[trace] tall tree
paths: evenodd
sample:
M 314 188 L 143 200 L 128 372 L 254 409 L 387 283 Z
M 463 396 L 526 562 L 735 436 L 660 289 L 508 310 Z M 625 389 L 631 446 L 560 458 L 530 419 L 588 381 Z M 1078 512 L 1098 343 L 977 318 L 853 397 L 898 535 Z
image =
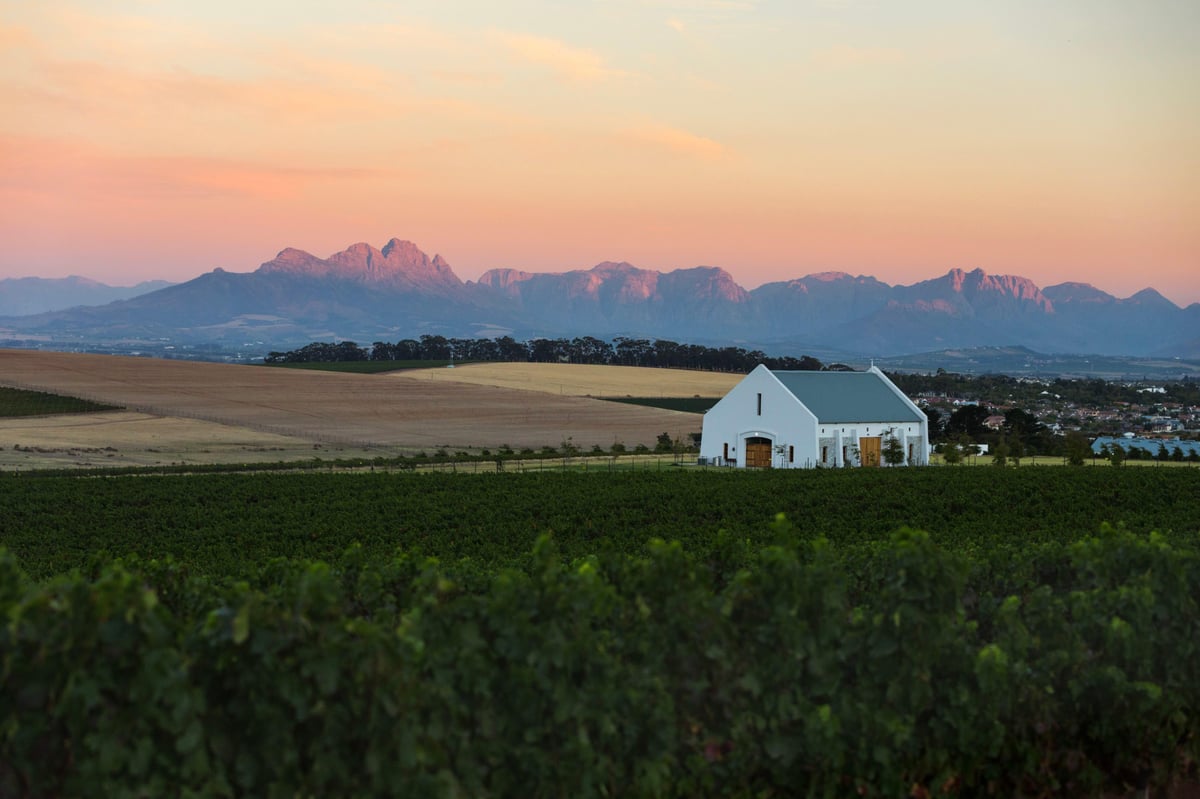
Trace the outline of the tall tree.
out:
M 942 412 L 936 408 L 923 408 L 927 417 L 930 440 L 935 441 L 941 440 L 945 432 L 945 423 Z
M 1073 431 L 1066 434 L 1065 439 L 1065 451 L 1068 465 L 1081 466 L 1085 463 L 1087 456 L 1092 452 L 1087 439 L 1083 434 L 1077 431 Z
M 983 405 L 964 405 L 955 410 L 951 415 L 946 425 L 946 435 L 966 435 L 973 439 L 977 439 L 987 434 L 988 430 L 985 424 L 985 420 L 992 415 L 990 409 Z
M 1126 451 L 1120 444 L 1113 442 L 1109 448 L 1108 461 L 1115 467 L 1121 466 L 1126 459 Z
M 452 357 L 452 353 L 450 343 L 445 336 L 425 334 L 420 337 L 420 342 L 422 358 L 428 360 L 448 360 Z
M 903 444 L 896 435 L 894 429 L 889 429 L 882 444 L 881 453 L 883 459 L 886 464 L 890 466 L 896 466 L 904 464 L 905 460 L 905 453 Z

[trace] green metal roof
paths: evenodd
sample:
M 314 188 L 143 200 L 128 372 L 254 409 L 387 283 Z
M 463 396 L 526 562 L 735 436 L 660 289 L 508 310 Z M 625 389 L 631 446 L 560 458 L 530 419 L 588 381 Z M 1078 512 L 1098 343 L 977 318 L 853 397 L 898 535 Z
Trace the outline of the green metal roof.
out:
M 868 372 L 771 371 L 773 375 L 823 423 L 831 424 L 853 422 L 919 422 L 922 418 L 890 388 L 881 376 Z

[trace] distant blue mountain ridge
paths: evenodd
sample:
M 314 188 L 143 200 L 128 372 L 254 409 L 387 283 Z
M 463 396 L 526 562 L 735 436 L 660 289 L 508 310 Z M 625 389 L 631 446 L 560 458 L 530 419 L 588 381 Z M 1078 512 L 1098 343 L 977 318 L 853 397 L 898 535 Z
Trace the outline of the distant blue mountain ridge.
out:
M 1025 277 L 955 269 L 941 276 L 909 285 L 890 285 L 870 276 L 825 272 L 744 290 L 724 268 L 702 266 L 659 272 L 616 261 L 552 274 L 495 268 L 474 281 L 461 281 L 441 256 L 430 257 L 410 242 L 394 238 L 380 249 L 361 242 L 323 259 L 289 247 L 251 273 L 216 269 L 187 282 L 155 288 L 146 283 L 115 299 L 87 286 L 28 278 L 0 282 L 0 339 L 117 341 L 164 340 L 245 346 L 249 343 L 281 349 L 321 340 L 391 341 L 423 335 L 545 337 L 652 337 L 699 343 L 752 345 L 778 352 L 834 352 L 886 356 L 953 348 L 1019 346 L 1049 353 L 1079 353 L 1174 358 L 1200 358 L 1200 302 L 1181 309 L 1150 287 L 1124 300 L 1084 283 L 1063 283 L 1042 289 Z
M 100 305 L 142 295 L 174 284 L 163 280 L 144 281 L 132 286 L 112 286 L 81 276 L 70 276 L 63 278 L 49 278 L 29 277 L 0 279 L 0 316 L 22 316 L 66 309 L 71 307 Z

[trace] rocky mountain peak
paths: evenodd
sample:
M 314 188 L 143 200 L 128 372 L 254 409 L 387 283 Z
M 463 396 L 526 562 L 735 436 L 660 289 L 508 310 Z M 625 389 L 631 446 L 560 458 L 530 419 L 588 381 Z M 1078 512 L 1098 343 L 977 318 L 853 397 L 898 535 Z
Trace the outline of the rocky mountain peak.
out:
M 395 254 L 395 257 L 410 260 L 419 260 L 423 258 L 424 254 L 413 242 L 393 237 L 384 245 L 381 251 L 382 255 L 386 258 L 391 259 Z
M 258 271 L 265 274 L 284 273 L 315 278 L 343 279 L 367 283 L 380 283 L 418 288 L 445 288 L 463 285 L 440 254 L 432 259 L 411 242 L 393 238 L 380 250 L 364 242 L 355 243 L 323 260 L 301 250 L 289 248 L 282 251 L 272 260 L 261 265 Z
M 535 275 L 531 273 L 511 268 L 494 268 L 483 273 L 478 280 L 478 284 L 498 289 L 506 289 L 517 283 L 531 279 Z
M 1143 306 L 1168 308 L 1178 309 L 1178 307 L 1156 290 L 1152 288 L 1146 288 L 1129 297 L 1129 301 Z
M 850 274 L 840 271 L 825 271 L 807 275 L 803 279 L 822 283 L 835 282 L 846 280 L 852 280 L 853 278 Z
M 695 299 L 721 300 L 734 303 L 743 303 L 748 301 L 750 294 L 735 281 L 732 275 L 722 268 L 711 266 L 700 266 L 689 269 L 681 269 L 662 275 L 662 280 L 668 280 L 671 286 L 685 292 Z
M 312 266 L 320 262 L 320 259 L 302 250 L 289 247 L 280 251 L 274 259 L 261 265 L 259 269 L 268 272 L 298 271 Z
M 1036 310 L 1047 313 L 1053 313 L 1053 304 L 1029 278 L 1011 275 L 991 275 L 978 267 L 969 272 L 957 268 L 951 270 L 942 278 L 915 284 L 911 288 L 923 292 L 932 290 L 936 298 L 954 302 L 965 301 L 974 306 L 997 304 L 1027 306 L 1029 310 Z M 937 291 L 937 283 L 943 284 L 944 291 Z
M 1042 288 L 1043 294 L 1057 306 L 1064 306 L 1070 304 L 1087 303 L 1092 305 L 1114 303 L 1117 299 L 1112 295 L 1084 282 L 1066 282 Z

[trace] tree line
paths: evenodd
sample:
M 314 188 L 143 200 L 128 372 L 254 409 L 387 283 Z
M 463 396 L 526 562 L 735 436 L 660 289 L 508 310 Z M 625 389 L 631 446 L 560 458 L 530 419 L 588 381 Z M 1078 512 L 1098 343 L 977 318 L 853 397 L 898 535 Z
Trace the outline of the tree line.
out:
M 1160 441 L 1157 450 L 1153 453 L 1136 446 L 1126 447 L 1115 441 L 1108 444 L 1102 445 L 1096 455 L 1114 465 L 1119 465 L 1127 460 L 1143 460 L 1164 462 L 1168 461 L 1196 463 L 1200 462 L 1200 452 L 1194 449 L 1186 454 L 1178 444 L 1169 447 L 1165 441 Z
M 692 369 L 725 372 L 748 372 L 761 363 L 772 369 L 809 371 L 849 369 L 841 364 L 826 365 L 814 357 L 768 356 L 760 350 L 734 346 L 714 347 L 657 339 L 618 337 L 609 342 L 592 336 L 568 338 L 541 338 L 519 341 L 509 336 L 494 338 L 454 338 L 425 334 L 416 339 L 404 339 L 393 343 L 376 341 L 368 348 L 351 341 L 333 342 L 314 342 L 295 350 L 269 353 L 264 360 L 269 364 L 325 362 L 379 361 L 536 362 L 617 365 Z

